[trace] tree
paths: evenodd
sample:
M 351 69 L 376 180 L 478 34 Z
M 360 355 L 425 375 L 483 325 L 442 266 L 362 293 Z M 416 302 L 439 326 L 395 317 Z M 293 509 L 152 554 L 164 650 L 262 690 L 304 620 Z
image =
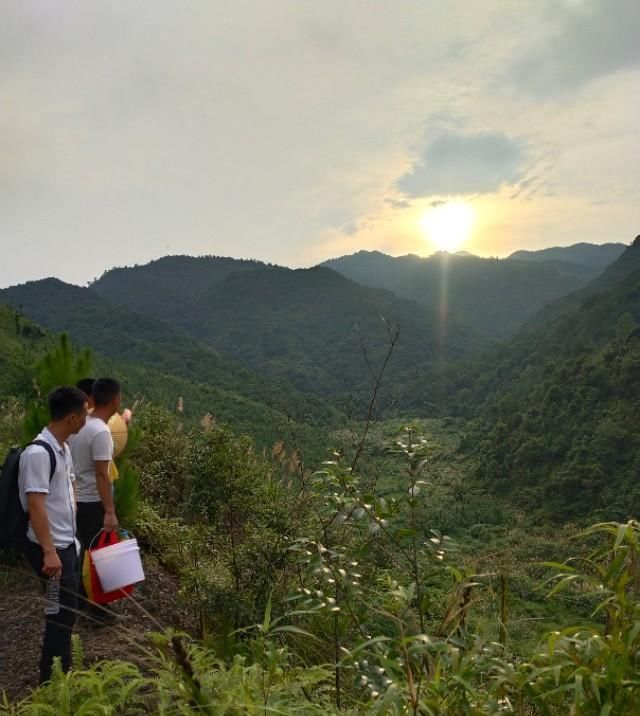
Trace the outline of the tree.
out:
M 48 393 L 57 386 L 66 385 L 75 385 L 79 380 L 88 376 L 91 372 L 92 360 L 91 350 L 87 349 L 74 353 L 67 334 L 63 333 L 59 338 L 57 346 L 44 356 L 36 366 L 34 380 L 34 386 L 38 397 L 29 405 L 23 424 L 23 435 L 26 441 L 32 441 L 49 422 L 49 415 L 46 401 Z

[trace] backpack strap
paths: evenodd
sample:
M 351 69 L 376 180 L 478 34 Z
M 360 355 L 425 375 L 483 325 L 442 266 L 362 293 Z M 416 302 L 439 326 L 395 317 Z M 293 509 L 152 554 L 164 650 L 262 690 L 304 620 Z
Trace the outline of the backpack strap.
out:
M 25 450 L 29 445 L 36 445 L 44 448 L 48 454 L 50 459 L 50 482 L 55 473 L 57 465 L 57 461 L 56 456 L 53 449 L 50 444 L 44 441 L 40 440 L 34 440 L 25 446 Z

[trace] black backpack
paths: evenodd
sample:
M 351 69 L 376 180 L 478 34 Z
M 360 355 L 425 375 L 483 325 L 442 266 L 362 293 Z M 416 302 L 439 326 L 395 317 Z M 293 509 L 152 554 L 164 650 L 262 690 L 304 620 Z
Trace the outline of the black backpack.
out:
M 0 549 L 10 549 L 20 547 L 25 538 L 28 525 L 28 514 L 23 510 L 19 495 L 19 486 L 18 481 L 20 457 L 24 449 L 30 445 L 37 445 L 43 447 L 49 455 L 51 464 L 50 475 L 50 481 L 56 470 L 56 458 L 53 448 L 46 442 L 39 440 L 34 440 L 23 449 L 19 448 L 11 448 L 0 471 Z

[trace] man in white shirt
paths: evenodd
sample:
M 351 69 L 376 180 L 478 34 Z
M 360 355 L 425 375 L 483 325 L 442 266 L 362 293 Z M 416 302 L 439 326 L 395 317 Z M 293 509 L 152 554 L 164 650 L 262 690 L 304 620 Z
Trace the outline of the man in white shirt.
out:
M 63 670 L 68 671 L 71 663 L 71 634 L 75 620 L 80 572 L 79 564 L 79 545 L 76 539 L 75 505 L 73 485 L 74 477 L 71 456 L 66 441 L 70 435 L 77 433 L 84 425 L 87 413 L 87 400 L 82 392 L 70 386 L 63 386 L 51 392 L 48 399 L 51 422 L 38 436 L 37 440 L 47 444 L 48 448 L 41 445 L 28 445 L 21 454 L 18 480 L 21 504 L 29 516 L 25 555 L 45 587 L 48 579 L 60 580 L 60 609 L 58 613 L 47 616 L 40 665 L 40 683 L 50 680 L 53 658 L 60 657 Z M 55 462 L 50 457 L 52 450 Z
M 69 441 L 76 479 L 77 520 L 78 536 L 84 550 L 88 549 L 93 539 L 103 530 L 112 531 L 117 529 L 118 523 L 114 504 L 112 484 L 109 475 L 109 465 L 113 456 L 113 440 L 107 422 L 119 410 L 121 399 L 121 387 L 118 381 L 110 378 L 101 378 L 94 382 L 92 388 L 92 396 L 95 408 L 88 417 L 82 430 Z M 100 609 L 96 616 L 103 614 Z M 81 596 L 85 592 L 81 586 Z

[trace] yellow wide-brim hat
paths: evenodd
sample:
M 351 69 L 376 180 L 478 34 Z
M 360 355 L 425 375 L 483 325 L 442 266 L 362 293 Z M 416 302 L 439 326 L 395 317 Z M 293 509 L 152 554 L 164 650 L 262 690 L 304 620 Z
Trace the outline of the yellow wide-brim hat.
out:
M 128 429 L 127 424 L 121 415 L 116 413 L 109 419 L 108 424 L 113 440 L 114 446 L 114 450 L 113 457 L 116 458 L 122 453 L 126 446 L 128 438 Z

